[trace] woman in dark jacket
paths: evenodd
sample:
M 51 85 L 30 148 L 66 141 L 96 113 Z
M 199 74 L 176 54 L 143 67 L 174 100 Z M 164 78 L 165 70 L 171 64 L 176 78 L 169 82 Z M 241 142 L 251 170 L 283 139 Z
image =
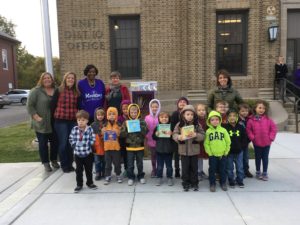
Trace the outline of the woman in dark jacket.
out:
M 211 90 L 208 95 L 208 105 L 209 111 L 210 111 L 215 108 L 215 104 L 219 101 L 222 100 L 228 102 L 229 106 L 229 108 L 236 108 L 234 104 L 239 104 L 243 102 L 243 100 L 240 95 L 238 91 L 233 88 L 232 87 L 232 81 L 229 74 L 226 70 L 219 70 L 217 74 L 217 87 Z

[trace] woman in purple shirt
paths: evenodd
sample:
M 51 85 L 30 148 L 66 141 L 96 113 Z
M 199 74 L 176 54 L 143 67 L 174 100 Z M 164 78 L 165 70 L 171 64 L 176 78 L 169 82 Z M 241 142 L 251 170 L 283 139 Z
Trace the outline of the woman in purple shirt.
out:
M 94 78 L 98 75 L 98 69 L 93 65 L 87 65 L 84 70 L 84 74 L 86 78 L 79 81 L 78 84 L 78 88 L 81 94 L 80 93 L 79 107 L 89 113 L 89 123 L 92 123 L 94 119 L 94 112 L 96 108 L 100 107 L 104 107 L 105 103 L 105 86 L 102 80 Z

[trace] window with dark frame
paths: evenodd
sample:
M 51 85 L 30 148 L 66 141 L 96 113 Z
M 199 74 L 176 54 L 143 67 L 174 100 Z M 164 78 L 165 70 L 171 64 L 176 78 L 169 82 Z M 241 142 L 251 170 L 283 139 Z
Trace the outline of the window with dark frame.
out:
M 234 12 L 218 12 L 217 15 L 216 38 L 217 42 L 216 56 L 217 70 L 224 69 L 228 70 L 232 75 L 246 75 L 247 63 L 247 26 L 248 14 L 246 11 L 242 12 Z
M 126 17 L 110 17 L 111 47 L 111 54 L 112 70 L 116 70 L 120 72 L 122 76 L 122 79 L 132 79 L 141 78 L 141 64 L 140 41 L 140 21 L 139 16 L 128 16 Z

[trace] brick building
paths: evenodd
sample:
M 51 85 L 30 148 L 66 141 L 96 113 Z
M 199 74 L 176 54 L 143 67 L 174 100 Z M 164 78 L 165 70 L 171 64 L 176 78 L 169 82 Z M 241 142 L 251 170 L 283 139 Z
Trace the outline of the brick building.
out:
M 11 88 L 16 88 L 17 86 L 17 82 L 16 61 L 16 45 L 20 42 L 14 38 L 5 33 L 1 31 L 0 32 L 0 56 L 1 60 L 0 67 L 0 94 L 6 92 Z
M 60 54 L 62 73 L 70 70 L 81 75 L 86 64 L 94 64 L 99 68 L 101 79 L 107 82 L 111 71 L 118 70 L 122 73 L 124 80 L 157 80 L 159 91 L 184 91 L 193 89 L 206 90 L 215 85 L 215 73 L 220 68 L 226 68 L 231 73 L 235 88 L 254 89 L 272 86 L 274 77 L 274 64 L 278 55 L 292 55 L 292 42 L 295 46 L 300 37 L 296 31 L 293 41 L 287 42 L 289 33 L 287 26 L 290 13 L 295 13 L 294 21 L 299 16 L 300 2 L 293 0 L 152 0 L 101 0 L 96 1 L 88 0 L 57 0 Z M 278 38 L 274 41 L 269 40 L 268 29 L 273 26 L 278 26 Z M 293 59 L 288 59 L 294 63 L 298 60 L 297 52 L 293 52 Z M 291 23 L 289 29 L 293 30 L 298 25 Z M 295 65 L 290 65 L 293 70 Z

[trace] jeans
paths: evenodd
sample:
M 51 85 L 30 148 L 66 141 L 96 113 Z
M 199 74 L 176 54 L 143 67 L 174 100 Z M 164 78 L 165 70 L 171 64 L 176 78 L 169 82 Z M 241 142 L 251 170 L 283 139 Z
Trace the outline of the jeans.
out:
M 149 147 L 149 149 L 151 154 L 151 158 L 152 172 L 150 172 L 154 175 L 156 175 L 157 164 L 156 155 L 156 148 L 154 147 Z
M 57 139 L 56 134 L 55 132 L 51 133 L 42 133 L 36 132 L 36 136 L 38 140 L 39 152 L 40 158 L 42 163 L 49 163 L 48 142 L 49 140 L 50 144 L 50 161 L 56 161 L 57 159 Z
M 247 172 L 249 169 L 249 150 L 247 146 L 246 148 L 245 148 L 242 150 L 243 154 L 243 166 L 244 172 Z
M 190 156 L 181 155 L 182 174 L 182 183 L 183 187 L 185 187 L 189 185 L 196 186 L 198 186 L 198 163 L 198 155 Z
M 166 173 L 168 178 L 172 178 L 173 174 L 172 161 L 173 154 L 172 153 L 168 154 L 164 153 L 158 153 L 157 151 L 156 155 L 157 163 L 157 169 L 156 173 L 158 178 L 162 178 L 163 177 L 163 173 L 164 163 L 166 166 Z
M 174 156 L 174 164 L 175 170 L 179 172 L 180 170 L 179 160 L 180 160 L 178 152 L 178 145 L 174 140 L 172 143 L 173 150 L 174 148 L 174 154 L 173 152 Z
M 58 151 L 62 170 L 72 167 L 73 159 L 73 151 L 70 145 L 69 140 L 69 136 L 73 127 L 76 125 L 76 121 L 60 120 L 55 120 L 54 126 L 57 134 L 58 142 Z
M 90 185 L 93 184 L 92 172 L 93 164 L 93 154 L 89 154 L 88 156 L 82 158 L 75 155 L 76 171 L 76 176 L 77 186 L 83 186 L 83 170 L 85 170 L 86 177 L 87 181 L 86 180 L 86 185 Z
M 94 157 L 95 169 L 96 173 L 102 177 L 104 176 L 105 168 L 105 162 L 104 155 L 99 155 L 95 154 Z
M 136 164 L 138 171 L 137 177 L 138 179 L 139 180 L 143 178 L 144 178 L 145 173 L 143 171 L 143 162 L 144 150 L 139 150 L 141 151 L 127 151 L 127 167 L 128 165 L 127 173 L 128 179 L 132 179 L 133 180 L 135 179 L 134 168 L 134 162 L 136 159 Z
M 215 174 L 218 173 L 219 173 L 220 177 L 220 184 L 222 185 L 226 183 L 226 163 L 227 161 L 226 156 L 218 157 L 214 156 L 210 156 L 209 159 L 209 179 L 210 185 L 216 185 L 216 179 Z
M 229 154 L 227 157 L 227 173 L 228 179 L 230 183 L 234 182 L 234 165 L 235 163 L 236 173 L 236 182 L 238 183 L 242 183 L 243 181 L 244 176 L 243 161 L 243 151 L 242 151 L 238 154 Z
M 112 163 L 114 166 L 114 170 L 117 176 L 119 176 L 121 173 L 121 168 L 120 155 L 120 151 L 114 150 L 109 150 L 105 151 L 105 177 L 107 177 L 111 176 L 112 167 Z
M 261 171 L 261 162 L 262 160 L 263 168 L 263 174 L 267 174 L 268 166 L 268 159 L 270 148 L 270 146 L 261 147 L 257 146 L 254 145 L 255 155 L 255 157 L 256 171 L 259 172 Z

